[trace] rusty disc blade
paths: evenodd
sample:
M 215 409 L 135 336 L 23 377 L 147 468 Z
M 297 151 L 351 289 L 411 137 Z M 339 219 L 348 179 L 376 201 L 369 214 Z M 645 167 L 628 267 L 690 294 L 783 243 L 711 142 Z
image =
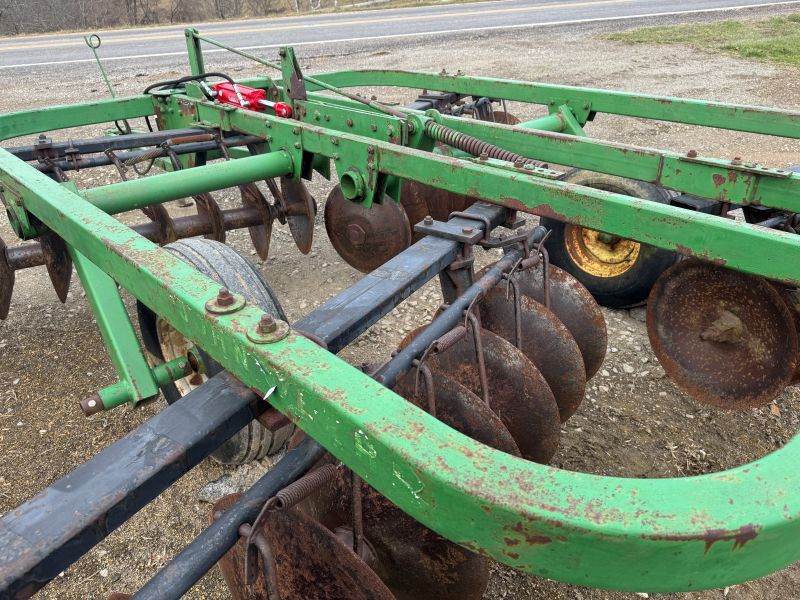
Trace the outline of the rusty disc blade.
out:
M 490 447 L 515 456 L 521 456 L 518 445 L 500 417 L 477 396 L 465 387 L 442 372 L 432 369 L 434 383 L 435 417 L 442 422 L 469 437 Z M 421 373 L 417 382 L 416 372 L 412 371 L 398 380 L 393 390 L 407 400 L 429 413 L 428 398 L 425 379 Z
M 550 265 L 548 272 L 550 308 L 569 331 L 579 346 L 586 371 L 587 380 L 594 376 L 600 368 L 605 358 L 607 346 L 607 332 L 605 320 L 601 309 L 589 291 L 574 277 L 560 268 Z M 516 273 L 516 278 L 521 294 L 528 296 L 541 304 L 545 304 L 543 278 L 543 270 L 541 266 Z M 480 277 L 488 268 L 488 266 L 475 276 Z
M 497 110 L 493 111 L 491 115 L 487 115 L 485 119 L 484 117 L 482 120 L 504 124 L 511 125 L 515 125 L 520 123 L 520 119 L 512 114 L 501 110 Z
M 798 344 L 800 348 L 800 290 L 794 288 L 790 288 L 775 282 L 770 282 L 779 292 L 790 311 L 798 339 Z M 800 357 L 798 357 L 798 362 L 791 380 L 792 384 L 800 383 Z
M 548 463 L 557 449 L 560 435 L 559 410 L 552 392 L 545 379 L 536 367 L 521 351 L 499 336 L 485 329 L 480 329 L 488 388 L 489 408 L 498 415 L 514 439 L 523 457 L 536 462 Z M 429 355 L 427 361 L 436 374 L 444 373 L 484 400 L 473 334 L 470 329 L 465 337 L 441 354 Z M 424 328 L 420 328 L 405 338 L 400 347 L 405 345 Z
M 266 199 L 255 183 L 251 183 L 240 186 L 240 193 L 243 206 L 253 206 L 257 209 L 258 213 L 261 218 L 261 224 L 249 227 L 248 231 L 255 250 L 261 260 L 267 260 L 270 246 L 273 217 Z
M 544 377 L 554 397 L 559 410 L 561 422 L 565 422 L 578 408 L 584 396 L 586 381 L 585 369 L 580 349 L 569 331 L 553 312 L 531 298 L 523 295 L 520 299 L 521 349 Z M 515 344 L 516 326 L 513 294 L 507 300 L 505 288 L 495 287 L 484 298 L 479 305 L 481 318 L 484 327 Z
M 652 348 L 666 372 L 680 388 L 696 399 L 715 406 L 738 410 L 756 407 L 769 403 L 789 384 L 797 366 L 798 339 L 791 312 L 778 291 L 763 278 L 734 271 L 697 260 L 687 260 L 679 263 L 663 273 L 651 290 L 647 307 L 647 328 Z
M 398 600 L 417 600 L 423 598 L 442 600 L 480 600 L 488 584 L 489 568 L 487 559 L 451 542 L 410 517 L 386 498 L 362 481 L 361 485 L 363 533 L 367 549 L 367 562 Z M 313 516 L 344 539 L 352 540 L 352 479 L 349 470 L 342 468 L 331 486 L 306 499 L 298 508 Z M 330 462 L 334 460 L 329 454 L 323 461 Z
M 393 600 L 393 596 L 375 573 L 330 531 L 322 525 L 301 513 L 291 509 L 269 513 L 259 529 L 269 546 L 275 560 L 279 596 L 284 599 L 325 600 L 340 600 L 344 598 L 356 600 Z M 218 563 L 234 600 L 249 600 L 248 590 L 244 580 L 245 542 L 242 538 Z M 267 600 L 267 592 L 263 569 L 263 560 L 259 557 L 258 576 L 252 588 L 255 598 Z M 233 505 L 241 495 L 233 494 L 222 498 L 215 504 L 213 512 L 223 511 Z
M 15 278 L 15 273 L 9 264 L 6 251 L 6 245 L 0 237 L 0 320 L 5 320 L 9 313 Z
M 370 548 L 369 564 L 399 599 L 435 598 L 445 600 L 480 600 L 488 582 L 488 565 L 486 560 L 440 536 L 411 518 L 380 494 L 362 481 L 361 485 L 364 532 Z M 491 447 L 516 456 L 520 455 L 517 445 L 503 423 L 483 401 L 453 379 L 432 369 L 434 380 L 436 418 L 464 434 Z M 331 529 L 341 530 L 351 525 L 351 478 L 343 471 L 332 486 L 301 503 L 302 510 L 318 519 Z M 414 370 L 398 380 L 393 390 L 427 412 L 429 406 L 425 381 L 422 373 L 417 387 Z M 324 461 L 333 461 L 329 455 Z
M 315 205 L 313 198 L 301 180 L 281 176 L 281 194 L 286 208 L 286 219 L 292 236 L 298 248 L 302 254 L 308 254 L 312 246 L 314 229 Z
M 411 228 L 429 215 L 440 221 L 447 221 L 450 214 L 455 211 L 463 211 L 474 203 L 477 199 L 443 190 L 414 181 L 405 180 L 401 189 L 401 203 L 407 215 Z M 422 235 L 414 234 L 413 241 L 418 241 Z
M 68 252 L 64 240 L 56 235 L 51 233 L 40 238 L 41 245 L 45 260 L 45 264 L 52 284 L 59 300 L 64 304 L 66 301 L 72 274 L 72 260 Z
M 365 273 L 375 269 L 411 245 L 411 230 L 406 214 L 400 205 L 387 196 L 381 204 L 375 203 L 369 208 L 365 208 L 359 203 L 347 200 L 337 184 L 331 191 L 326 201 L 324 216 L 326 229 L 329 238 L 335 250 L 349 265 Z

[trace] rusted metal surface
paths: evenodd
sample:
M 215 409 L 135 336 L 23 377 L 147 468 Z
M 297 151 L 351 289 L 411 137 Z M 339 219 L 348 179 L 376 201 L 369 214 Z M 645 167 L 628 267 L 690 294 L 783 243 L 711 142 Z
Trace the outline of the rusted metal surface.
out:
M 251 183 L 240 187 L 241 198 L 243 206 L 252 207 L 257 211 L 261 219 L 260 223 L 252 225 L 248 229 L 249 234 L 255 250 L 261 260 L 266 260 L 268 257 L 271 237 L 273 218 L 269 204 L 264 196 L 255 184 Z
M 417 522 L 362 480 L 360 489 L 365 556 L 368 564 L 386 585 L 398 600 L 417 600 L 424 598 L 443 600 L 480 600 L 487 585 L 489 573 L 488 562 L 485 558 L 457 545 Z M 353 541 L 352 516 L 353 495 L 352 480 L 346 469 L 342 469 L 332 486 L 301 504 L 299 509 L 318 520 L 350 546 Z M 491 437 L 485 429 L 481 433 L 483 438 Z M 323 462 L 334 460 L 329 456 Z
M 549 264 L 548 274 L 549 308 L 567 328 L 580 348 L 588 380 L 600 369 L 605 357 L 607 346 L 607 332 L 605 320 L 601 309 L 590 293 L 578 280 L 562 269 Z M 541 304 L 545 304 L 543 272 L 541 266 L 519 272 L 514 276 L 521 292 Z
M 314 220 L 316 209 L 314 200 L 301 180 L 287 177 L 281 177 L 280 186 L 284 212 L 292 236 L 301 253 L 306 254 L 310 252 L 313 240 Z
M 7 252 L 7 248 L 4 241 L 0 237 L 0 320 L 4 320 L 8 316 L 15 280 L 14 270 L 9 263 Z
M 520 301 L 520 310 L 519 314 L 522 331 L 522 351 L 543 375 L 555 398 L 562 422 L 566 421 L 578 408 L 584 396 L 586 381 L 586 374 L 580 349 L 567 328 L 551 310 L 527 296 L 521 296 Z M 515 312 L 514 303 L 506 297 L 504 289 L 497 287 L 487 293 L 479 305 L 483 326 L 513 343 L 515 335 Z
M 560 435 L 559 411 L 554 397 L 544 377 L 529 359 L 511 343 L 483 328 L 480 335 L 488 380 L 488 405 L 493 412 L 498 415 L 518 446 L 523 457 L 541 463 L 548 463 L 557 449 Z M 437 376 L 441 373 L 458 382 L 476 395 L 482 394 L 481 376 L 476 358 L 475 338 L 469 333 L 460 337 L 441 352 L 434 351 L 428 354 L 427 362 Z M 401 348 L 408 344 L 424 327 L 408 335 L 401 344 Z
M 40 238 L 45 265 L 52 284 L 57 296 L 62 303 L 66 302 L 68 292 L 72 273 L 72 260 L 67 250 L 66 245 L 63 240 L 55 234 L 48 234 Z
M 412 227 L 423 220 L 427 216 L 431 216 L 434 220 L 447 221 L 450 214 L 457 211 L 464 211 L 477 200 L 460 194 L 456 194 L 418 182 L 408 180 L 403 183 L 401 193 L 401 203 L 408 217 L 408 221 Z M 423 236 L 418 233 L 413 233 L 413 241 L 417 241 Z
M 337 184 L 331 191 L 326 201 L 324 214 L 326 230 L 329 238 L 335 250 L 349 265 L 365 273 L 373 271 L 411 245 L 411 229 L 404 208 L 387 196 L 381 204 L 373 203 L 370 208 L 346 199 Z
M 435 398 L 436 418 L 458 431 L 486 445 L 516 456 L 521 455 L 518 445 L 500 417 L 477 396 L 458 381 L 450 377 L 443 370 L 433 369 L 432 374 L 433 391 Z M 394 387 L 394 391 L 425 411 L 429 409 L 427 383 L 421 375 L 417 380 L 416 372 L 412 371 L 401 378 Z
M 739 410 L 761 406 L 773 400 L 791 381 L 797 367 L 798 338 L 792 313 L 778 291 L 767 280 L 696 260 L 686 260 L 672 267 L 660 277 L 650 294 L 647 310 L 647 328 L 652 348 L 666 372 L 683 390 L 698 400 L 719 407 Z
M 259 530 L 270 549 L 275 563 L 279 597 L 283 599 L 326 600 L 340 600 L 344 598 L 356 600 L 392 600 L 394 597 L 377 575 L 328 529 L 304 514 L 290 509 L 270 513 Z M 263 572 L 259 572 L 250 590 L 244 578 L 244 568 L 246 556 L 244 539 L 240 539 L 237 543 L 218 563 L 234 600 L 274 600 L 267 597 L 265 578 Z M 222 514 L 239 499 L 240 493 L 222 497 L 214 506 L 213 514 Z
M 46 258 L 40 242 L 32 242 L 4 249 L 7 259 L 6 264 L 12 271 L 44 265 Z M 190 215 L 183 217 L 172 220 L 173 227 L 178 239 L 193 237 L 210 233 L 212 229 L 211 223 L 201 215 Z M 223 222 L 226 230 L 239 229 L 260 223 L 261 215 L 255 209 L 242 207 L 222 211 Z M 133 225 L 132 229 L 149 240 L 159 243 L 161 229 L 159 224 L 152 222 Z
M 790 311 L 796 332 L 798 336 L 798 344 L 800 347 L 800 290 L 782 285 L 775 282 L 770 282 L 780 294 Z M 800 382 L 800 357 L 798 357 L 798 362 L 791 380 L 793 384 Z

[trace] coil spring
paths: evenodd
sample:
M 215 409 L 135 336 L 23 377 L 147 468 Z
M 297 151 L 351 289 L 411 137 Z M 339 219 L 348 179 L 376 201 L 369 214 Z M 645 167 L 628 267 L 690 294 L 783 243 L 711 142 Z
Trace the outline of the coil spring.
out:
M 135 165 L 139 163 L 158 158 L 164 156 L 165 150 L 161 147 L 156 147 L 142 154 L 126 160 L 123 164 L 126 167 Z
M 282 510 L 290 508 L 297 504 L 314 492 L 334 479 L 337 469 L 334 465 L 328 464 L 311 472 L 302 478 L 279 491 L 269 502 L 271 509 L 278 510 Z
M 433 139 L 477 157 L 484 154 L 490 158 L 515 163 L 533 164 L 540 167 L 544 163 L 537 162 L 479 139 L 457 131 L 430 120 L 425 123 L 425 133 Z

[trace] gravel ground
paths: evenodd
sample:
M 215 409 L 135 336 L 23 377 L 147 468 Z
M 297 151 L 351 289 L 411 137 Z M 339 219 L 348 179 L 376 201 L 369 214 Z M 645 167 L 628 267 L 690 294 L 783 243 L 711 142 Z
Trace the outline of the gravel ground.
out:
M 800 417 L 800 393 L 791 387 L 770 407 L 734 414 L 700 405 L 679 391 L 663 372 L 649 347 L 642 309 L 606 311 L 610 344 L 603 370 L 588 384 L 586 401 L 565 427 L 553 465 L 566 469 L 629 477 L 661 477 L 690 475 L 734 467 L 777 449 L 793 436 Z M 164 408 L 162 399 L 136 409 L 121 408 L 86 420 L 76 405 L 80 399 L 115 380 L 80 287 L 74 281 L 67 304 L 59 304 L 42 269 L 19 272 L 10 317 L 0 325 L 0 512 L 8 511 Z M 521 30 L 510 33 L 473 34 L 407 42 L 392 41 L 300 51 L 307 72 L 348 68 L 411 68 L 535 80 L 800 109 L 798 71 L 714 55 L 679 47 L 631 46 L 603 41 L 599 36 L 617 25 Z M 245 487 L 266 471 L 268 462 L 230 471 L 207 460 L 53 581 L 39 596 L 45 598 L 104 598 L 111 590 L 135 591 L 204 527 L 211 506 L 205 501 L 226 490 Z M 313 251 L 305 258 L 297 252 L 286 229 L 276 224 L 270 259 L 257 264 L 279 296 L 291 320 L 296 320 L 360 277 L 340 259 L 327 241 L 320 209 Z M 588 130 L 595 137 L 685 151 L 689 149 L 722 157 L 740 157 L 780 168 L 799 161 L 796 142 L 661 123 L 602 116 Z M 104 97 L 96 69 L 85 65 L 63 72 L 32 70 L 1 81 L 15 93 L 0 96 L 0 112 Z M 437 287 L 430 283 L 341 354 L 352 362 L 385 358 L 405 333 L 430 318 L 441 299 Z M 521 574 L 497 564 L 485 599 L 634 599 L 648 596 L 586 589 Z M 796 600 L 800 595 L 800 569 L 797 564 L 763 579 L 727 589 L 687 594 L 649 594 L 654 599 Z M 125 72 L 114 62 L 111 75 L 120 94 L 136 93 L 149 83 L 184 74 L 184 66 L 157 59 Z M 213 570 L 186 597 L 227 598 L 220 576 Z M 206 66 L 240 76 L 258 73 L 250 64 L 214 55 Z M 112 181 L 113 172 L 98 172 L 74 178 L 81 188 Z M 255 260 L 245 232 L 230 234 L 232 245 Z M 321 205 L 332 184 L 317 178 L 309 187 Z M 98 134 L 100 127 L 58 134 L 58 139 Z M 232 192 L 217 194 L 223 209 L 239 202 Z M 409 97 L 391 89 L 380 98 L 403 101 Z M 519 106 L 508 107 L 522 118 L 537 114 Z M 0 233 L 8 242 L 14 237 L 3 221 Z M 775 11 L 759 10 L 747 14 L 753 17 Z M 192 209 L 169 208 L 176 216 Z M 478 261 L 487 263 L 493 256 L 481 255 Z

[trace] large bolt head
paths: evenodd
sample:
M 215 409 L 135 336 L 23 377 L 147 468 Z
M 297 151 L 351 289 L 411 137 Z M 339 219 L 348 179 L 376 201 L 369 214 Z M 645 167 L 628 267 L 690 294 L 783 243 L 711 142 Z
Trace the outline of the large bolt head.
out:
M 365 243 L 366 239 L 366 233 L 360 225 L 356 224 L 351 224 L 347 226 L 347 235 L 349 242 L 355 246 L 359 246 Z

